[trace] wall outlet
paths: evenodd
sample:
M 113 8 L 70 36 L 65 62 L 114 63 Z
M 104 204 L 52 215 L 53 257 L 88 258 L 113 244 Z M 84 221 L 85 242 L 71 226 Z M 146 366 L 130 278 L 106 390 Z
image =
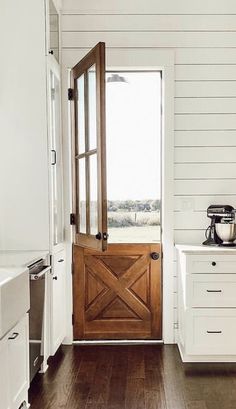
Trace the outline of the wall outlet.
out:
M 194 198 L 182 198 L 181 201 L 181 205 L 182 211 L 187 212 L 194 211 L 195 207 L 195 203 Z

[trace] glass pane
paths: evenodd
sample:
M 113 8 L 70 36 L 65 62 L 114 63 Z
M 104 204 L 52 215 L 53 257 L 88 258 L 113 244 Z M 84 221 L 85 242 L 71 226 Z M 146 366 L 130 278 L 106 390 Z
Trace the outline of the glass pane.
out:
M 51 132 L 50 134 L 51 138 L 52 160 L 52 195 L 53 217 L 53 241 L 54 245 L 55 245 L 63 241 L 63 198 L 62 183 L 63 185 L 62 176 L 62 155 L 61 132 L 60 102 L 60 85 L 59 81 L 51 70 L 50 76 L 51 86 Z
M 89 69 L 88 74 L 88 107 L 89 129 L 89 150 L 96 149 L 97 147 L 97 137 L 96 120 L 97 122 L 96 113 L 96 69 L 95 65 Z
M 90 175 L 90 233 L 95 236 L 98 232 L 98 209 L 97 198 L 98 194 L 97 187 L 97 154 L 95 154 L 89 157 Z
M 78 140 L 77 153 L 81 153 L 80 154 L 85 152 L 85 114 L 84 93 L 84 75 L 83 75 L 77 79 L 78 98 L 77 105 L 78 113 L 77 111 L 78 122 L 77 126 L 78 132 Z
M 161 167 L 160 163 L 161 153 L 161 77 L 160 72 L 119 72 L 115 73 L 107 73 L 106 99 L 107 121 L 107 177 L 108 199 L 108 225 L 109 241 L 114 243 L 154 243 L 160 241 Z
M 86 167 L 85 158 L 81 158 L 83 159 L 78 160 L 79 166 L 79 173 L 78 177 L 79 189 L 79 231 L 81 233 L 86 233 Z
M 49 3 L 49 16 L 50 36 L 50 51 L 52 51 L 54 56 L 58 62 L 59 60 L 59 17 L 56 9 L 54 5 L 52 0 L 50 0 Z

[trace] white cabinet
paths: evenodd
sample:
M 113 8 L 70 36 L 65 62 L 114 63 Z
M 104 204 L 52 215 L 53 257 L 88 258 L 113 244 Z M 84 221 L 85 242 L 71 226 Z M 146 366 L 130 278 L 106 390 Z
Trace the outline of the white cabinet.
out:
M 49 175 L 50 187 L 50 204 L 51 224 L 50 228 L 51 234 L 51 248 L 53 252 L 58 252 L 57 248 L 64 242 L 64 228 L 63 205 L 63 182 L 62 149 L 61 115 L 61 92 L 60 71 L 60 67 L 54 58 L 47 58 L 48 74 L 48 98 L 49 102 L 48 107 L 49 156 L 51 158 Z
M 0 409 L 18 409 L 23 402 L 28 402 L 29 372 L 29 346 L 28 323 L 28 315 L 25 315 L 16 325 L 0 342 L 0 359 L 1 363 L 0 368 Z
M 10 401 L 9 382 L 9 373 L 8 368 L 9 370 L 8 355 L 8 338 L 7 336 L 1 340 L 0 341 L 0 409 L 10 409 Z
M 177 246 L 178 255 L 178 344 L 183 362 L 209 362 L 236 362 L 236 250 L 217 247 L 213 248 L 201 246 Z
M 66 333 L 65 315 L 66 303 L 66 291 L 65 268 L 65 251 L 60 251 L 52 256 L 52 265 L 51 288 L 51 351 L 51 355 L 54 355 L 60 345 L 65 337 Z
M 10 396 L 11 400 L 11 409 L 18 409 L 20 405 L 26 398 L 25 392 L 27 392 L 29 385 L 29 346 L 28 323 L 28 316 L 26 315 L 13 329 L 8 336 L 8 343 L 9 365 Z
M 49 250 L 49 218 L 47 134 L 47 121 L 46 112 L 47 106 L 45 56 L 45 10 L 44 1 L 37 1 L 25 0 L 21 2 L 13 0 L 4 0 L 1 4 L 0 22 L 1 50 L 4 56 L 1 62 L 0 74 L 1 104 L 0 120 L 1 124 L 0 157 L 1 168 L 0 177 L 1 194 L 0 213 L 1 232 L 0 237 L 0 250 Z
M 47 110 L 49 104 L 48 85 L 51 80 L 47 69 L 48 61 L 52 61 L 56 67 L 59 54 L 59 15 L 51 0 L 17 2 L 13 0 L 4 0 L 2 13 L 0 15 L 1 50 L 4 55 L 4 59 L 1 63 L 0 87 L 1 91 L 1 110 L 0 114 L 1 134 L 6 136 L 0 140 L 0 161 L 1 165 L 0 180 L 1 191 L 0 214 L 0 250 L 51 250 L 55 241 L 61 240 L 63 229 L 61 215 L 63 211 L 61 198 L 62 194 L 59 189 L 62 185 L 60 153 L 57 145 L 57 154 L 58 164 L 54 170 L 55 185 L 50 190 L 50 175 L 51 159 L 48 153 L 48 149 L 55 149 L 48 146 L 49 137 L 48 132 L 50 119 Z M 60 116 L 60 94 L 56 95 L 54 102 L 55 114 Z M 57 231 L 51 232 L 50 221 L 57 218 Z M 58 89 L 58 77 L 53 79 L 55 84 L 54 90 Z M 53 200 L 54 206 L 53 213 L 50 204 Z M 12 28 L 17 28 L 17 36 Z M 49 46 L 51 53 L 54 49 L 54 54 L 49 54 Z M 60 118 L 56 117 L 58 126 Z M 61 136 L 56 132 L 55 137 Z

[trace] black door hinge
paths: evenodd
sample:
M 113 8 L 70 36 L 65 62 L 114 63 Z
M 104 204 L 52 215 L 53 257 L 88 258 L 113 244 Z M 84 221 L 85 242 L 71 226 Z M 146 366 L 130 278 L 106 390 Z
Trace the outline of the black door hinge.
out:
M 71 88 L 69 88 L 68 91 L 68 100 L 73 100 L 74 98 L 74 90 Z
M 72 213 L 70 215 L 70 225 L 76 225 L 76 215 Z
M 72 314 L 72 325 L 74 325 L 74 314 Z

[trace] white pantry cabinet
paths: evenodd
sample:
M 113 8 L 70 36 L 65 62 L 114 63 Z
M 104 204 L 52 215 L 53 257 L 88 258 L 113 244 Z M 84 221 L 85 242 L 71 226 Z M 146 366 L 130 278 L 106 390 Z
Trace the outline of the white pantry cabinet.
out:
M 52 256 L 52 264 L 51 287 L 51 338 L 51 355 L 54 355 L 58 348 L 61 344 L 66 335 L 65 311 L 66 309 L 66 282 L 65 259 L 65 254 L 64 250 L 62 250 Z
M 183 362 L 236 362 L 236 249 L 219 247 L 177 245 L 178 263 L 178 345 Z
M 59 65 L 59 16 L 52 0 L 25 0 L 21 2 L 13 0 L 2 0 L 0 18 L 1 51 L 3 56 L 0 67 L 0 85 L 1 93 L 0 116 L 1 130 L 0 151 L 0 183 L 1 189 L 0 214 L 0 250 L 44 250 L 51 251 L 55 241 L 63 241 L 63 221 L 60 216 L 63 212 L 61 199 L 62 193 L 51 184 L 52 173 L 55 177 L 56 186 L 62 186 L 61 166 L 61 151 L 60 106 L 60 92 L 58 92 L 60 79 L 60 70 L 57 68 L 58 76 L 54 78 L 53 88 L 55 89 L 56 100 L 53 100 L 53 111 L 49 114 L 50 97 L 49 93 L 50 73 L 48 69 L 49 64 Z M 53 154 L 51 154 L 52 146 L 52 138 L 57 141 L 58 158 L 57 173 L 52 167 Z M 51 114 L 56 116 L 56 122 L 57 128 L 52 137 L 50 127 L 52 127 Z M 52 224 L 57 216 L 58 232 L 52 232 Z
M 1 361 L 0 370 L 0 409 L 18 409 L 23 402 L 28 402 L 29 372 L 29 343 L 28 320 L 28 314 L 26 314 L 4 338 L 0 342 L 0 363 Z
M 0 149 L 0 180 L 1 192 L 0 215 L 0 250 L 49 250 L 49 209 L 48 164 L 47 119 L 46 66 L 45 31 L 45 2 L 41 0 L 25 0 L 21 2 L 13 0 L 1 0 L 0 25 L 1 51 L 4 56 L 1 60 L 0 75 L 1 102 L 0 115 L 1 130 Z

